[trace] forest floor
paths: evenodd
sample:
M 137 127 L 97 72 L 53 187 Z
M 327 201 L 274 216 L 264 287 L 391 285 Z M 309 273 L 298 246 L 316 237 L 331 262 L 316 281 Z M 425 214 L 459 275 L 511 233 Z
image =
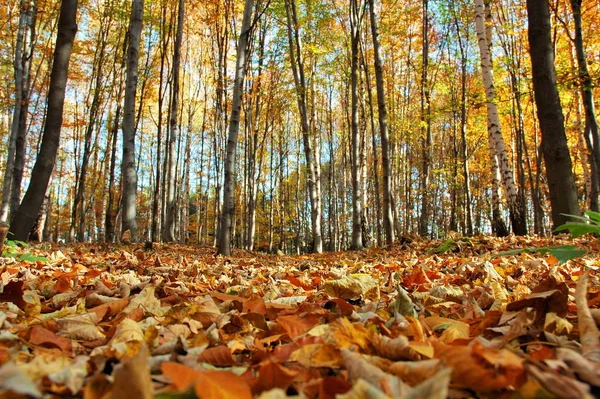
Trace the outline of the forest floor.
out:
M 297 256 L 276 256 L 236 250 L 231 258 L 216 256 L 213 248 L 156 244 L 148 251 L 141 245 L 65 245 L 5 246 L 0 263 L 0 398 L 82 397 L 91 399 L 178 398 L 391 398 L 503 398 L 592 398 L 600 393 L 600 335 L 594 322 L 600 321 L 600 285 L 596 270 L 600 265 L 598 242 L 593 238 L 499 238 L 480 237 L 433 241 L 413 239 L 391 248 Z M 571 244 L 588 253 L 563 264 L 560 252 L 502 253 L 510 250 L 543 248 Z

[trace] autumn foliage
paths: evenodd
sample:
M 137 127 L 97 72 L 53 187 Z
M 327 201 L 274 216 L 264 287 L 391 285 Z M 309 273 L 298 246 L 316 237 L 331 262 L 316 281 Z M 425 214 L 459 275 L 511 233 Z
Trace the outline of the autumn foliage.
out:
M 139 398 L 279 398 L 283 397 L 338 398 L 553 397 L 591 398 L 599 392 L 600 341 L 596 267 L 598 250 L 596 242 L 579 238 L 574 244 L 589 251 L 587 256 L 564 264 L 552 256 L 535 254 L 501 255 L 506 249 L 546 247 L 564 242 L 559 237 L 551 240 L 516 238 L 498 239 L 483 236 L 457 239 L 454 250 L 439 254 L 441 242 L 414 239 L 411 243 L 389 249 L 290 257 L 236 251 L 232 257 L 215 256 L 214 249 L 162 244 L 149 251 L 133 244 L 116 248 L 87 245 L 12 248 L 0 267 L 0 398 L 32 397 Z

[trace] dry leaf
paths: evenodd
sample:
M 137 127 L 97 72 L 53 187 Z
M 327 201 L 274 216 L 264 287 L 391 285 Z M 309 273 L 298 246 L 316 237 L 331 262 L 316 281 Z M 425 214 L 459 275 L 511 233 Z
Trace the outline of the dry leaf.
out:
M 95 313 L 86 313 L 82 314 L 69 316 L 56 320 L 60 328 L 59 334 L 75 340 L 90 341 L 100 340 L 105 338 L 105 336 L 96 325 L 97 317 Z
M 361 297 L 375 298 L 379 298 L 379 284 L 377 280 L 370 275 L 366 274 L 351 274 L 340 279 L 327 281 L 323 285 L 323 290 L 330 296 L 345 299 L 357 299 Z
M 412 389 L 396 377 L 383 371 L 367 362 L 361 355 L 353 352 L 346 349 L 342 349 L 342 355 L 345 365 L 348 370 L 349 378 L 353 381 L 362 379 L 391 397 L 400 397 L 409 393 Z
M 595 362 L 600 362 L 600 332 L 594 321 L 589 308 L 587 298 L 588 272 L 581 275 L 577 285 L 575 296 L 577 307 L 577 313 L 580 336 L 580 340 L 582 347 L 583 356 L 589 360 Z
M 148 358 L 148 352 L 145 346 L 142 346 L 141 350 L 133 357 L 124 361 L 123 363 L 116 367 L 114 374 L 114 382 L 111 393 L 108 399 L 152 399 L 154 394 L 152 382 L 150 375 L 150 371 L 147 360 Z

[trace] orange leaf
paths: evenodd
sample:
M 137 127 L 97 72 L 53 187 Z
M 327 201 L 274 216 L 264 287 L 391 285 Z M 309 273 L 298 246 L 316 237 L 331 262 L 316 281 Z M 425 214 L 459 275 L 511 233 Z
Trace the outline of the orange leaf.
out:
M 214 366 L 223 367 L 227 367 L 235 365 L 235 360 L 232 355 L 229 347 L 224 345 L 206 349 L 198 356 L 198 361 L 208 363 Z
M 288 315 L 284 316 L 279 316 L 276 320 L 284 329 L 287 333 L 291 339 L 293 339 L 307 332 L 311 329 L 317 324 L 318 320 L 316 317 L 302 317 L 295 315 Z
M 204 399 L 252 399 L 252 394 L 251 390 L 245 379 L 231 372 L 225 371 L 209 371 L 207 372 L 201 372 L 199 377 L 194 384 L 194 390 L 197 397 Z
M 34 345 L 50 346 L 54 346 L 60 349 L 65 352 L 72 352 L 72 342 L 71 340 L 57 335 L 51 331 L 44 328 L 36 325 L 31 328 L 29 342 Z
M 61 276 L 63 277 L 58 278 L 53 288 L 58 292 L 60 293 L 64 293 L 70 290 L 71 288 L 71 278 L 65 276 Z
M 292 370 L 272 361 L 268 361 L 260 367 L 258 378 L 254 385 L 253 390 L 256 394 L 276 388 L 286 389 L 294 380 L 298 376 L 299 372 L 295 370 Z
M 170 379 L 172 383 L 178 391 L 186 390 L 199 376 L 202 373 L 178 363 L 170 362 L 166 362 L 161 365 L 162 373 Z
M 435 357 L 442 359 L 454 370 L 452 376 L 452 383 L 458 386 L 485 392 L 506 388 L 510 386 L 517 388 L 523 384 L 526 378 L 522 360 L 508 350 L 499 350 L 486 348 L 476 343 L 473 348 L 465 346 L 450 346 L 434 341 Z
M 225 371 L 206 371 L 206 372 L 194 370 L 178 363 L 167 362 L 162 364 L 161 368 L 164 375 L 168 377 L 178 391 L 186 390 L 193 382 L 195 392 L 197 396 L 203 399 L 217 399 L 252 398 L 252 394 L 250 388 L 245 379 L 231 372 Z
M 259 296 L 254 293 L 251 297 L 246 300 L 243 304 L 243 308 L 242 313 L 258 313 L 264 316 L 267 313 L 266 306 L 263 299 Z

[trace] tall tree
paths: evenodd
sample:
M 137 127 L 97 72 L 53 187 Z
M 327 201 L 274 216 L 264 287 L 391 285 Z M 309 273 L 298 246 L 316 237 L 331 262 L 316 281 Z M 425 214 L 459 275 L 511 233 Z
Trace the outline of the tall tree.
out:
M 308 189 L 310 198 L 312 231 L 312 252 L 319 253 L 323 251 L 323 247 L 321 227 L 321 194 L 320 171 L 313 147 L 311 126 L 309 122 L 309 116 L 307 96 L 308 90 L 304 59 L 302 49 L 302 42 L 300 38 L 300 27 L 297 14 L 296 0 L 285 0 L 287 28 L 289 44 L 290 59 L 301 123 L 301 127 L 305 158 L 309 174 L 308 179 Z
M 379 125 L 381 140 L 383 175 L 383 224 L 386 236 L 386 244 L 391 245 L 395 239 L 393 224 L 392 202 L 391 195 L 392 189 L 391 164 L 390 160 L 389 137 L 387 118 L 387 110 L 385 92 L 385 85 L 383 73 L 383 65 L 380 46 L 378 22 L 375 7 L 375 0 L 369 0 L 371 30 L 374 52 L 376 86 L 378 110 Z
M 0 206 L 0 221 L 5 223 L 8 219 L 9 211 L 14 213 L 19 205 L 21 184 L 25 154 L 26 134 L 26 124 L 28 112 L 30 93 L 31 60 L 33 53 L 35 30 L 35 18 L 37 11 L 37 1 L 21 0 L 20 5 L 20 14 L 15 47 L 15 55 L 13 65 L 15 86 L 13 114 L 9 139 L 6 165 L 2 191 L 2 202 Z
M 130 231 L 132 241 L 137 241 L 136 202 L 137 180 L 137 172 L 135 162 L 135 106 L 137 86 L 139 73 L 138 72 L 139 50 L 143 19 L 143 0 L 133 0 L 130 18 L 128 33 L 127 66 L 123 112 L 123 123 L 122 127 L 123 135 L 122 178 L 123 182 L 122 217 L 122 232 Z
M 169 134 L 167 146 L 166 207 L 164 234 L 164 240 L 168 242 L 174 241 L 176 237 L 175 233 L 176 197 L 176 173 L 177 159 L 175 151 L 175 146 L 179 133 L 178 114 L 179 116 L 179 101 L 181 50 L 183 37 L 183 30 L 185 10 L 185 0 L 179 0 L 177 26 L 174 48 L 173 61 L 173 73 L 171 87 L 172 91 L 171 96 L 171 105 L 169 125 Z
M 240 121 L 242 94 L 247 63 L 246 62 L 247 48 L 251 31 L 251 22 L 254 5 L 254 0 L 246 0 L 240 34 L 237 47 L 237 54 L 232 104 L 232 109 L 229 127 L 224 170 L 224 206 L 221 218 L 219 230 L 218 250 L 219 254 L 226 255 L 230 255 L 231 251 L 232 226 L 232 222 L 235 210 L 235 183 L 236 179 L 235 166 L 236 153 Z
M 523 235 L 527 234 L 527 227 L 526 220 L 525 205 L 520 199 L 517 187 L 514 181 L 513 171 L 507 155 L 507 151 L 502 134 L 496 101 L 496 96 L 494 84 L 490 46 L 490 34 L 486 30 L 485 22 L 486 8 L 483 0 L 475 0 L 476 14 L 476 30 L 481 58 L 481 68 L 486 96 L 488 122 L 487 126 L 488 132 L 489 145 L 492 157 L 495 157 L 500 173 L 502 186 L 506 195 L 508 204 L 513 232 L 517 235 Z
M 573 12 L 573 18 L 575 34 L 574 40 L 578 70 L 578 75 L 581 95 L 585 113 L 585 136 L 587 145 L 590 151 L 590 156 L 592 176 L 593 181 L 591 186 L 595 189 L 591 192 L 590 207 L 593 211 L 598 211 L 599 207 L 598 202 L 598 187 L 600 183 L 600 141 L 599 130 L 595 110 L 593 91 L 593 82 L 589 70 L 583 38 L 582 21 L 581 10 L 582 0 L 570 0 L 571 7 Z
M 430 171 L 432 164 L 432 152 L 431 105 L 431 95 L 429 85 L 429 31 L 430 27 L 429 18 L 429 0 L 422 0 L 422 54 L 421 77 L 420 88 L 421 92 L 420 105 L 420 119 L 422 162 L 421 179 L 420 184 L 421 206 L 421 211 L 419 219 L 418 233 L 422 236 L 428 235 L 428 228 L 430 220 L 430 197 L 429 193 L 430 185 Z
M 359 0 L 349 0 L 349 7 L 350 26 L 351 40 L 351 160 L 352 165 L 351 169 L 352 179 L 352 201 L 353 205 L 352 216 L 352 232 L 351 249 L 358 250 L 363 249 L 364 244 L 363 240 L 362 205 L 362 201 L 364 186 L 361 171 L 361 152 L 362 136 L 359 130 L 359 114 L 358 110 L 359 92 L 358 82 L 359 56 L 359 49 L 363 11 L 363 7 L 359 7 Z
M 77 29 L 76 21 L 78 0 L 63 0 L 61 4 L 58 25 L 56 44 L 54 49 L 52 69 L 50 79 L 50 87 L 47 100 L 47 114 L 40 149 L 31 176 L 29 185 L 24 197 L 11 222 L 10 231 L 14 239 L 26 241 L 37 218 L 44 199 L 49 181 L 56 162 L 57 152 L 59 147 L 69 63 L 73 44 Z
M 528 34 L 530 49 L 534 95 L 542 137 L 541 147 L 543 154 L 549 190 L 552 213 L 552 221 L 555 228 L 563 224 L 570 219 L 566 214 L 579 214 L 579 208 L 569 149 L 565 132 L 564 119 L 556 82 L 556 72 L 554 64 L 554 51 L 551 33 L 551 20 L 548 0 L 527 0 L 527 7 L 529 27 Z

